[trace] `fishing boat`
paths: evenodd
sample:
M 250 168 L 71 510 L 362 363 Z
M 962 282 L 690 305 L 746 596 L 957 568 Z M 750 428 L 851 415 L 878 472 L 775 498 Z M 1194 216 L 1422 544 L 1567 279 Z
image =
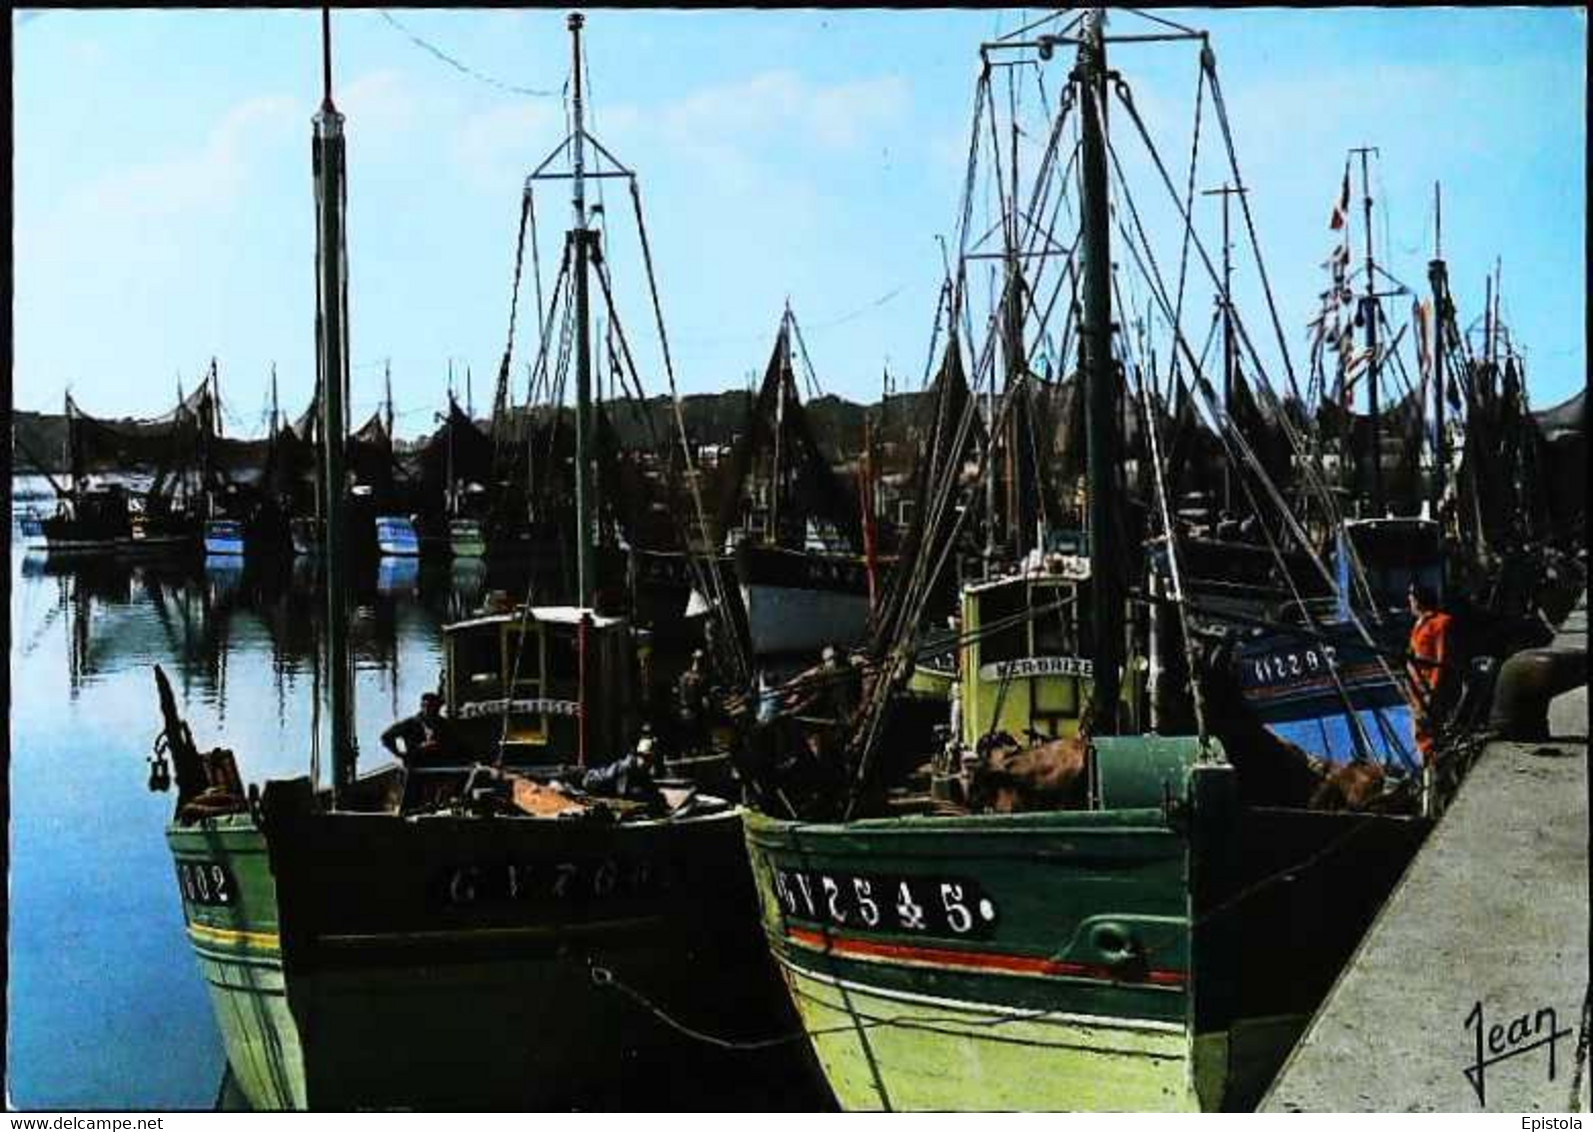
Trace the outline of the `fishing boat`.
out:
M 223 437 L 219 428 L 205 435 L 200 451 L 206 489 L 204 495 L 203 549 L 207 557 L 271 557 L 291 555 L 290 518 L 298 486 L 294 481 L 309 457 L 295 429 L 283 423 L 278 405 L 276 371 L 272 366 L 268 433 L 262 442 Z M 208 380 L 219 405 L 219 387 L 214 361 Z M 219 410 L 212 415 L 219 420 Z
M 1538 524 L 1525 485 L 1534 480 L 1535 427 L 1526 412 L 1520 375 L 1489 360 L 1498 331 L 1489 318 L 1479 358 L 1472 358 L 1457 325 L 1442 248 L 1442 198 L 1434 185 L 1434 255 L 1429 264 L 1430 299 L 1415 305 L 1411 323 L 1394 331 L 1385 310 L 1386 300 L 1412 293 L 1375 260 L 1368 154 L 1363 147 L 1348 155 L 1344 184 L 1347 193 L 1353 157 L 1360 155 L 1364 248 L 1360 294 L 1352 290 L 1350 213 L 1344 196 L 1333 217 L 1343 239 L 1326 263 L 1333 277 L 1316 320 L 1312 382 L 1325 391 L 1322 354 L 1338 353 L 1335 392 L 1320 399 L 1316 448 L 1334 450 L 1343 481 L 1321 509 L 1326 565 L 1272 572 L 1289 583 L 1268 609 L 1273 625 L 1253 621 L 1234 635 L 1233 659 L 1246 701 L 1276 734 L 1331 762 L 1396 757 L 1409 768 L 1420 762 L 1410 690 L 1401 686 L 1406 648 L 1414 618 L 1407 604 L 1411 587 L 1424 587 L 1459 624 L 1447 649 L 1457 692 L 1433 708 L 1458 726 L 1491 698 L 1491 676 L 1506 657 L 1521 649 L 1548 644 L 1550 617 L 1537 615 L 1581 590 L 1583 570 L 1553 550 L 1551 523 Z M 1406 376 L 1398 347 L 1412 324 L 1419 384 L 1389 405 L 1383 375 Z M 1364 413 L 1349 409 L 1351 376 L 1364 383 Z M 1482 457 L 1474 439 L 1491 436 L 1500 450 Z M 1469 439 L 1457 447 L 1470 456 L 1454 466 L 1453 431 Z M 1336 717 L 1324 709 L 1336 698 L 1355 708 Z M 1259 450 L 1267 443 L 1252 427 L 1251 444 Z M 1354 349 L 1353 328 L 1359 325 L 1365 342 Z
M 863 556 L 860 510 L 853 495 L 831 469 L 818 443 L 798 393 L 793 353 L 800 341 L 795 315 L 786 306 L 759 392 L 748 410 L 747 423 L 732 452 L 726 479 L 721 489 L 719 524 L 729 552 L 751 655 L 761 663 L 783 664 L 817 655 L 826 646 L 848 647 L 862 641 L 870 612 L 868 565 Z
M 416 456 L 419 524 L 427 534 L 426 542 L 434 541 L 454 557 L 482 557 L 487 550 L 480 519 L 487 505 L 487 485 L 492 481 L 495 450 L 492 439 L 478 428 L 467 410 L 462 410 L 453 395 L 450 381 L 448 412 L 440 417 L 440 426 Z
M 240 557 L 245 554 L 247 544 L 243 521 L 232 519 L 213 519 L 205 522 L 203 539 L 206 556 L 223 556 Z
M 54 511 L 49 514 L 31 506 L 19 516 L 21 534 L 26 549 L 51 553 L 113 550 L 131 536 L 131 518 L 127 492 L 118 484 L 96 488 L 81 487 L 61 497 Z
M 69 393 L 65 397 L 67 479 L 64 484 L 48 477 L 58 500 L 52 513 L 30 506 L 18 516 L 24 545 L 31 550 L 79 555 L 145 549 L 190 549 L 198 546 L 199 522 L 196 511 L 206 432 L 211 428 L 213 401 L 209 379 L 186 398 L 179 387 L 177 407 L 170 413 L 155 419 L 114 421 L 96 418 L 82 411 Z M 132 482 L 140 476 L 147 487 L 137 491 Z
M 994 84 L 1071 46 L 1078 51 L 1030 191 L 997 222 L 1005 271 L 976 378 L 988 372 L 992 391 L 980 486 L 962 493 L 951 476 L 938 483 L 923 554 L 911 566 L 901 633 L 869 662 L 874 688 L 856 714 L 798 734 L 832 761 L 758 784 L 746 832 L 768 937 L 819 1061 L 843 1109 L 1216 1110 L 1252 1106 L 1430 827 L 1406 795 L 1398 805 L 1327 810 L 1311 804 L 1328 778 L 1261 726 L 1202 657 L 1179 581 L 1177 540 L 1152 428 L 1148 428 L 1149 509 L 1173 547 L 1173 593 L 1133 592 L 1150 567 L 1136 563 L 1137 527 L 1123 507 L 1122 391 L 1133 360 L 1117 324 L 1109 186 L 1117 158 L 1105 126 L 1108 99 L 1138 131 L 1131 86 L 1106 64 L 1108 43 L 1149 39 L 1199 42 L 1202 86 L 1221 99 L 1215 59 L 1204 34 L 1157 17 L 1148 34 L 1108 37 L 1102 11 L 1056 15 L 984 47 L 971 154 L 1007 152 L 1007 137 L 980 137 L 984 116 L 1016 101 Z M 1048 177 L 1073 164 L 1055 146 L 1076 126 L 1081 267 L 1049 276 L 1052 292 L 1077 282 L 1081 323 L 1063 332 L 1078 343 L 1085 418 L 1084 554 L 1062 552 L 1045 532 L 1002 530 L 997 461 L 1016 467 L 1012 410 L 1036 379 L 1028 360 L 1052 301 L 1027 268 L 1068 240 L 1045 206 L 1062 207 Z M 942 750 L 904 752 L 888 747 L 893 694 L 913 673 L 920 642 L 911 625 L 983 494 L 987 502 L 987 577 L 962 585 L 953 727 Z M 1155 642 L 1165 638 L 1183 669 L 1177 695 L 1149 680 Z M 1140 244 L 1121 227 L 1123 260 L 1145 265 Z M 964 219 L 962 261 L 986 256 Z M 918 763 L 930 789 L 904 787 L 901 769 Z M 1010 166 L 996 174 L 1008 202 L 1021 199 Z M 1137 207 L 1118 171 L 1117 217 Z M 1198 362 L 1179 335 L 1175 348 L 1209 392 Z M 1194 710 L 1186 731 L 1173 707 L 1180 699 Z M 997 368 L 1008 378 L 997 401 Z
M 515 604 L 447 628 L 443 685 L 459 739 L 448 760 L 357 774 L 347 620 L 346 534 L 343 451 L 323 444 L 325 679 L 332 773 L 329 787 L 315 774 L 245 786 L 232 751 L 199 751 L 162 671 L 155 670 L 165 727 L 152 764 L 152 787 L 177 783 L 177 809 L 168 831 L 188 935 L 210 993 L 231 1068 L 241 1091 L 255 1109 L 519 1109 L 616 1103 L 616 1077 L 690 1108 L 680 1086 L 710 1072 L 730 1076 L 788 1072 L 790 1047 L 744 1051 L 683 1040 L 681 1028 L 727 1045 L 782 1033 L 784 997 L 762 944 L 736 807 L 688 788 L 666 790 L 657 806 L 594 797 L 561 785 L 570 772 L 610 763 L 635 739 L 636 638 L 627 622 L 590 607 L 590 553 L 581 553 L 580 600 L 567 609 Z M 342 117 L 332 102 L 329 15 L 324 9 L 325 94 L 314 124 L 322 436 L 341 436 L 347 377 Z M 582 297 L 599 235 L 588 226 L 582 159 L 592 141 L 582 122 L 581 16 L 573 14 L 573 128 L 567 143 L 573 166 L 572 280 Z M 588 423 L 586 326 L 577 346 L 577 437 Z M 575 541 L 590 548 L 590 527 Z

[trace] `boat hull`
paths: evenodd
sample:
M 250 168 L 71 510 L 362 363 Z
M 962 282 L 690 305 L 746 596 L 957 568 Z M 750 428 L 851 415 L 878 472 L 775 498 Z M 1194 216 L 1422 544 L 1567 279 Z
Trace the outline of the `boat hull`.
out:
M 766 935 L 827 1079 L 844 1109 L 1172 1111 L 1244 1109 L 1255 1104 L 1421 842 L 1428 824 L 1418 819 L 1241 808 L 1231 767 L 1207 763 L 1182 773 L 1154 739 L 1096 741 L 1101 802 L 1130 808 L 1009 815 L 921 816 L 811 825 L 749 815 L 747 837 Z M 923 913 L 917 927 L 903 919 L 915 906 Z M 1111 759 L 1100 758 L 1109 743 L 1121 744 Z
M 860 558 L 802 552 L 744 544 L 736 549 L 734 566 L 753 654 L 760 657 L 815 654 L 828 644 L 845 648 L 862 640 L 870 612 L 866 566 Z
M 1356 626 L 1346 622 L 1328 622 L 1314 639 L 1284 630 L 1258 633 L 1240 643 L 1233 660 L 1242 696 L 1257 718 L 1274 734 L 1309 753 L 1339 766 L 1368 756 L 1383 764 L 1413 771 L 1421 765 L 1411 705 L 1394 677 L 1398 662 L 1383 659 L 1363 642 Z M 1392 641 L 1377 642 L 1392 653 Z
M 128 540 L 129 530 L 126 524 L 24 513 L 18 520 L 25 549 L 58 553 L 107 552 L 116 550 Z
M 1153 810 L 1116 813 L 1060 813 L 961 819 L 906 818 L 813 827 L 749 817 L 747 834 L 767 934 L 821 1065 L 842 1107 L 849 1110 L 1198 1110 L 1190 1018 L 1185 843 Z M 1163 945 L 1139 979 L 1121 979 L 1098 942 L 1107 929 L 1126 930 Z M 908 928 L 913 905 L 925 909 L 922 929 Z M 858 898 L 862 890 L 878 907 L 871 915 Z
M 287 997 L 275 886 L 266 841 L 256 823 L 245 818 L 223 817 L 201 825 L 168 827 L 167 839 L 174 858 L 189 940 L 209 994 L 235 1084 L 254 1110 L 303 1109 L 306 1104 L 303 1054 Z
M 228 817 L 168 832 L 181 871 L 220 868 L 242 895 L 231 907 L 219 907 L 184 889 L 184 910 L 239 1085 L 254 1108 L 487 1110 L 614 1104 L 616 1089 L 628 1084 L 685 1082 L 707 1071 L 757 1074 L 803 1054 L 796 1043 L 761 1051 L 723 1051 L 684 1039 L 641 1000 L 685 1026 L 731 1040 L 757 1040 L 790 1033 L 796 1026 L 760 937 L 737 813 L 632 826 L 563 821 L 276 812 L 267 800 L 264 836 L 251 819 Z

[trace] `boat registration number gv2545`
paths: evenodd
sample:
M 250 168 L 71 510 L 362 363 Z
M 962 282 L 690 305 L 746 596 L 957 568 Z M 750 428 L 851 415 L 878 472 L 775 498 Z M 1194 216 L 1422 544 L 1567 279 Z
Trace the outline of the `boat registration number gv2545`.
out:
M 998 917 L 995 905 L 974 880 L 948 878 L 837 874 L 778 868 L 773 870 L 774 892 L 786 915 L 857 929 L 974 937 L 990 933 Z
M 177 862 L 177 877 L 181 894 L 189 903 L 207 906 L 231 906 L 236 900 L 236 886 L 227 867 L 220 862 L 200 860 L 183 860 Z

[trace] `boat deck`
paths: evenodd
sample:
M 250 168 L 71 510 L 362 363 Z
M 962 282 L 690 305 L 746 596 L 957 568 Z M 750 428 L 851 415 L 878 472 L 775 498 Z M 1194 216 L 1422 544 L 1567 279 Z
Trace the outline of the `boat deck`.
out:
M 1558 696 L 1550 705 L 1548 743 L 1495 742 L 1488 745 L 1263 1100 L 1260 1111 L 1333 1111 L 1572 1112 L 1589 1110 L 1589 1072 L 1577 1070 L 1579 1036 L 1585 1041 L 1589 961 L 1588 691 L 1583 687 Z M 1585 593 L 1554 641 L 1557 648 L 1586 648 L 1587 614 Z

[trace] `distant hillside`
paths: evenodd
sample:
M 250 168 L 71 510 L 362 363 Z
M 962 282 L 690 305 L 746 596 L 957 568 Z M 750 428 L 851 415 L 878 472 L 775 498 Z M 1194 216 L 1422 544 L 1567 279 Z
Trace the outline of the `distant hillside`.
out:
M 845 463 L 855 458 L 862 446 L 865 417 L 871 419 L 887 447 L 909 447 L 916 442 L 908 434 L 922 394 L 908 393 L 891 396 L 885 404 L 863 405 L 829 394 L 804 404 L 821 447 L 831 463 Z M 732 445 L 743 431 L 754 395 L 743 389 L 713 394 L 693 394 L 682 398 L 682 413 L 688 435 L 696 445 Z M 18 410 L 13 413 L 13 449 L 16 472 L 23 473 L 42 470 L 58 473 L 66 471 L 66 421 L 63 415 Z M 627 447 L 650 447 L 655 441 L 669 445 L 678 439 L 673 402 L 665 395 L 642 402 L 626 401 L 611 406 L 609 412 L 622 444 Z M 397 442 L 398 451 L 411 451 L 424 443 L 424 438 Z

